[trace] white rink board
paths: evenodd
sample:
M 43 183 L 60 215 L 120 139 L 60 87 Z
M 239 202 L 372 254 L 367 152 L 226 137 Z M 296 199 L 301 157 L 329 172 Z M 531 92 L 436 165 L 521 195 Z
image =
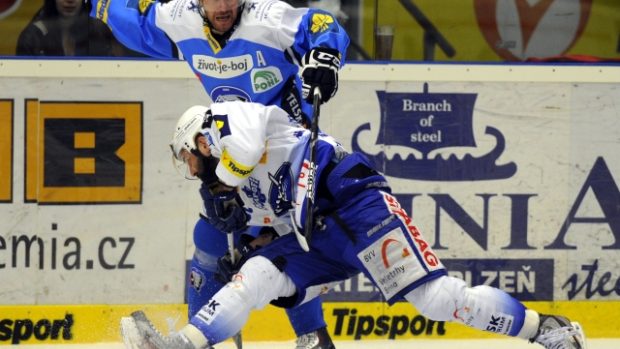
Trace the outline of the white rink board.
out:
M 13 140 L 9 144 L 13 156 L 11 201 L 0 203 L 0 263 L 3 280 L 0 290 L 6 304 L 87 304 L 183 303 L 185 260 L 192 255 L 191 231 L 201 204 L 196 183 L 186 181 L 171 167 L 168 144 L 177 116 L 190 105 L 208 102 L 203 89 L 183 62 L 44 61 L 0 60 L 0 100 L 13 100 Z M 575 217 L 599 218 L 603 215 L 597 198 L 585 184 L 590 173 L 605 176 L 606 184 L 598 193 L 616 193 L 620 177 L 619 139 L 620 119 L 620 66 L 586 66 L 432 65 L 418 64 L 372 65 L 349 64 L 343 71 L 339 93 L 334 100 L 322 108 L 321 128 L 351 149 L 354 139 L 366 153 L 387 152 L 389 160 L 397 153 L 404 157 L 421 153 L 412 146 L 376 144 L 383 117 L 377 91 L 423 96 L 476 95 L 471 124 L 475 146 L 436 149 L 440 156 L 453 153 L 459 160 L 467 155 L 482 156 L 495 148 L 497 140 L 485 133 L 490 126 L 503 135 L 506 146 L 494 165 L 514 164 L 518 170 L 508 177 L 488 180 L 435 180 L 388 176 L 396 194 L 409 195 L 409 202 L 402 201 L 431 244 L 441 244 L 440 257 L 446 259 L 483 259 L 482 268 L 504 258 L 516 259 L 518 265 L 509 270 L 493 270 L 502 289 L 519 292 L 523 287 L 546 300 L 620 300 L 618 292 L 611 291 L 620 276 L 619 248 L 604 248 L 620 242 L 620 231 L 612 231 L 608 222 L 573 223 L 565 234 L 559 249 L 544 249 L 556 240 L 572 208 L 576 210 Z M 33 98 L 45 102 L 138 102 L 142 104 L 142 165 L 141 200 L 140 204 L 42 205 L 24 202 L 25 152 L 25 101 Z M 51 250 L 44 250 L 45 267 L 39 268 L 36 246 L 31 252 L 29 268 L 24 266 L 25 252 L 13 252 L 13 237 L 40 237 L 47 246 L 57 243 L 57 269 L 50 270 Z M 77 236 L 81 243 L 81 269 L 65 270 L 60 266 L 70 250 L 62 244 Z M 531 269 L 530 260 L 552 260 L 552 274 L 535 284 L 527 277 L 546 269 Z M 98 262 L 120 263 L 126 245 L 120 243 L 120 238 L 132 238 L 134 242 L 125 262 L 135 267 L 103 270 Z M 435 205 L 440 200 L 464 211 L 460 224 L 470 218 L 468 231 Z M 598 269 L 590 282 L 587 277 L 595 262 Z M 424 121 L 418 118 L 402 127 L 405 133 L 412 123 Z M 370 128 L 353 135 L 366 123 Z M 94 268 L 87 269 L 87 261 L 95 262 Z M 118 243 L 114 250 L 108 238 Z M 104 255 L 98 252 L 104 241 Z M 582 188 L 585 196 L 578 200 Z M 599 280 L 606 281 L 597 289 Z M 606 208 L 617 207 L 608 202 Z

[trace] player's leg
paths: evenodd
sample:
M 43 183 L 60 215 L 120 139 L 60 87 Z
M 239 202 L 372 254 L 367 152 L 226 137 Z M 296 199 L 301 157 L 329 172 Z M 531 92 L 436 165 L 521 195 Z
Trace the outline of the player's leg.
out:
M 417 308 L 424 316 L 437 321 L 455 321 L 482 330 L 521 338 L 539 343 L 548 348 L 585 349 L 585 339 L 579 324 L 572 324 L 566 317 L 540 314 L 533 310 L 526 308 L 523 304 L 500 289 L 487 286 L 468 287 L 463 280 L 448 276 L 444 276 L 425 283 L 407 294 L 405 298 Z
M 287 316 L 297 336 L 296 345 L 296 349 L 313 349 L 317 348 L 326 349 L 334 349 L 335 347 L 327 330 L 326 324 L 324 320 L 321 297 L 317 297 L 309 301 L 296 307 L 286 309 Z
M 187 288 L 188 316 L 190 320 L 223 285 L 213 278 L 217 269 L 217 260 L 227 252 L 227 242 L 226 235 L 214 228 L 203 219 L 199 219 L 194 226 L 193 239 L 195 247 L 195 251 L 191 262 Z
M 142 312 L 133 313 L 131 317 L 123 318 L 121 322 L 121 329 L 125 343 L 132 348 L 167 349 L 202 349 L 220 342 L 238 333 L 245 323 L 251 310 L 262 308 L 272 301 L 281 297 L 293 297 L 296 293 L 296 287 L 292 280 L 268 259 L 261 256 L 256 256 L 247 261 L 233 280 L 220 289 L 190 320 L 189 324 L 184 327 L 178 332 L 168 336 L 163 336 L 150 322 Z
M 273 300 L 282 297 L 289 297 L 295 295 L 296 289 L 294 283 L 286 274 L 281 272 L 270 260 L 260 255 L 249 259 L 241 268 L 235 278 L 211 298 L 190 321 L 190 325 L 199 330 L 209 343 L 218 343 L 230 337 L 239 331 L 246 322 L 251 310 L 263 308 Z M 193 342 L 201 342 L 194 339 Z M 190 330 L 189 335 L 193 335 Z
M 585 344 L 582 333 L 565 318 L 557 316 L 540 315 L 534 311 L 526 309 L 524 305 L 500 289 L 487 286 L 468 287 L 463 280 L 448 276 L 440 260 L 393 195 L 379 191 L 359 194 L 357 203 L 339 212 L 341 224 L 348 227 L 359 243 L 355 255 L 346 254 L 350 260 L 360 261 L 363 269 L 383 294 L 389 303 L 403 297 L 415 306 L 424 315 L 433 320 L 440 321 L 456 321 L 477 329 L 526 339 L 537 342 L 548 348 L 583 349 Z M 375 222 L 373 229 L 352 229 Z
M 270 244 L 256 251 L 256 255 L 249 259 L 241 268 L 240 272 L 205 305 L 190 321 L 192 327 L 198 330 L 213 344 L 226 339 L 241 328 L 246 321 L 250 310 L 259 309 L 270 303 L 287 308 L 297 306 L 313 299 L 328 288 L 360 271 L 356 268 L 338 263 L 340 259 L 337 254 L 333 259 L 328 258 L 317 249 L 306 252 L 302 250 L 293 234 L 287 234 L 275 240 Z M 317 234 L 315 238 L 319 241 L 324 238 L 323 234 Z M 317 285 L 315 280 L 321 280 L 321 284 Z M 343 240 L 347 237 L 337 236 Z M 186 331 L 191 335 L 193 330 Z

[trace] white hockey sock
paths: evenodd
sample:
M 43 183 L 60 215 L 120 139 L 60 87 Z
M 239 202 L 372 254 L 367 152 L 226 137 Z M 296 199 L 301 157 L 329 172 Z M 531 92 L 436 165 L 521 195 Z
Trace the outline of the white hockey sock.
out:
M 437 321 L 455 321 L 482 330 L 516 337 L 521 331 L 526 319 L 525 307 L 518 301 L 503 291 L 487 286 L 468 287 L 463 280 L 448 276 L 444 276 L 424 284 L 407 294 L 405 298 L 417 308 L 424 316 Z
M 540 321 L 539 314 L 535 311 L 527 308 L 524 321 L 523 326 L 517 335 L 517 337 L 529 340 L 534 337 L 537 333 Z
M 199 349 L 204 348 L 209 344 L 206 337 L 205 337 L 200 330 L 191 324 L 188 324 L 179 331 L 183 335 L 193 344 L 195 348 Z
M 291 296 L 296 292 L 295 286 L 290 278 L 279 270 L 267 259 L 261 256 L 256 256 L 248 260 L 230 282 L 213 296 L 190 321 L 191 325 L 198 329 L 211 345 L 218 343 L 234 335 L 243 327 L 252 309 L 261 309 L 274 299 Z

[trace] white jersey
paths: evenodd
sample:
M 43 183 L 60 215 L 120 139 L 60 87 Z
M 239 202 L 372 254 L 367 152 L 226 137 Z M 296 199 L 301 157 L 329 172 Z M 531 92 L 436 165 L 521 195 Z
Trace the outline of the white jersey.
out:
M 215 174 L 225 184 L 239 188 L 239 193 L 251 218 L 247 225 L 276 226 L 290 223 L 290 211 L 299 207 L 303 201 L 305 192 L 297 191 L 299 175 L 308 149 L 310 131 L 298 125 L 286 112 L 275 106 L 265 106 L 255 103 L 233 102 L 225 102 L 211 104 L 212 120 L 209 126 L 203 132 L 208 141 L 213 155 L 220 158 Z M 322 134 L 320 138 L 323 144 L 340 147 L 331 137 Z

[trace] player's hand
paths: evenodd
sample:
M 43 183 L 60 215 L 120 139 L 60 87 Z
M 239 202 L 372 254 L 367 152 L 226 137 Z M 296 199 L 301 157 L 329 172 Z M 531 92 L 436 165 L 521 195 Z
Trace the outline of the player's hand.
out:
M 238 248 L 234 250 L 235 256 L 235 263 L 232 262 L 230 252 L 227 252 L 224 256 L 219 258 L 217 262 L 217 269 L 214 275 L 215 280 L 223 284 L 228 283 L 246 261 L 251 257 L 252 253 L 258 249 L 253 243 L 254 239 L 253 237 L 246 234 L 241 234 L 238 243 Z
M 214 186 L 209 187 L 203 183 L 200 189 L 200 193 L 204 202 L 206 217 L 207 221 L 217 229 L 223 232 L 228 233 L 245 229 L 249 218 L 243 207 L 243 203 L 234 188 L 230 188 L 223 190 L 214 190 Z
M 301 77 L 302 81 L 302 95 L 305 100 L 312 103 L 314 89 L 319 88 L 322 98 L 322 102 L 327 102 L 330 98 L 334 96 L 338 88 L 338 71 L 340 67 L 340 52 L 334 49 L 322 47 L 318 47 L 309 51 L 303 56 L 302 61 Z

